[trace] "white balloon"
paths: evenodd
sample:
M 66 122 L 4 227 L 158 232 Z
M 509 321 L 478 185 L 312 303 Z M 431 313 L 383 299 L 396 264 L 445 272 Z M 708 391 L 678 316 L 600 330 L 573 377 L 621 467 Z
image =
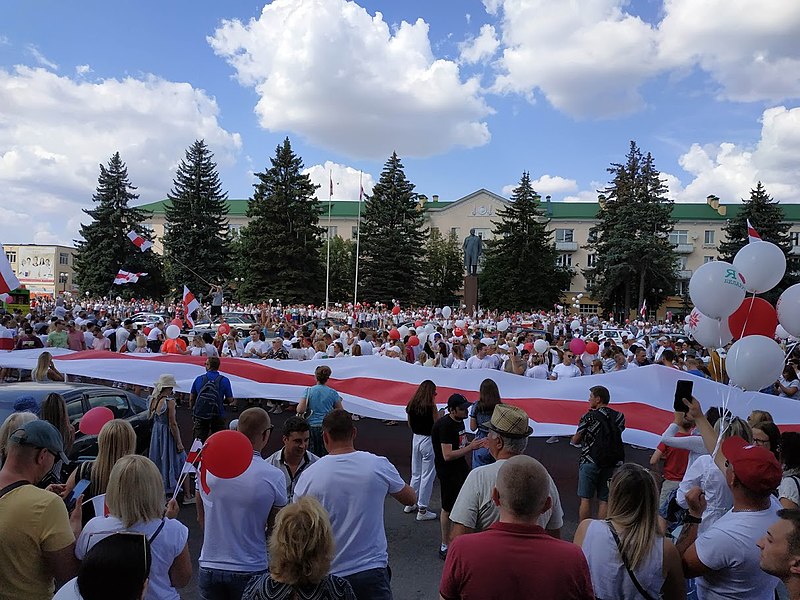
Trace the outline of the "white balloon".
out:
M 497 323 L 497 330 L 501 332 L 506 331 L 509 327 L 509 323 L 505 318 Z
M 461 319 L 455 321 L 455 327 L 462 328 L 462 330 L 465 326 L 465 320 Z
M 582 299 L 584 295 L 583 293 L 579 293 L 577 296 L 578 299 Z
M 581 328 L 581 324 L 579 320 L 576 319 L 571 322 L 571 326 L 570 326 L 573 331 L 577 330 Z
M 690 280 L 689 289 L 691 300 L 701 313 L 715 319 L 725 319 L 733 313 L 741 304 L 746 294 L 745 285 L 745 279 L 732 264 L 722 261 L 711 261 L 700 266 L 695 272 Z
M 426 342 L 428 338 L 428 334 L 427 333 L 423 331 L 422 333 L 418 333 L 417 337 L 418 337 L 420 344 L 420 345 L 424 345 Z
M 775 336 L 775 337 L 779 339 L 784 340 L 788 339 L 790 335 L 783 326 L 779 324 L 776 329 Z
M 683 330 L 686 335 L 690 335 L 690 328 L 688 324 L 686 324 L 683 326 Z
M 776 245 L 770 242 L 758 241 L 743 246 L 734 257 L 733 264 L 745 278 L 745 287 L 747 292 L 760 294 L 770 290 L 782 280 L 786 269 L 786 258 L 782 250 Z
M 705 347 L 719 348 L 728 344 L 733 338 L 728 325 L 728 319 L 716 320 L 703 314 L 695 308 L 690 313 L 688 326 L 689 332 L 696 341 Z
M 177 339 L 180 334 L 180 329 L 177 325 L 171 324 L 166 329 L 166 336 L 170 339 Z
M 800 337 L 800 284 L 795 284 L 786 289 L 781 295 L 776 306 L 779 322 L 789 334 L 796 337 Z
M 784 352 L 776 342 L 768 337 L 758 335 L 744 336 L 730 347 L 726 357 L 726 367 L 731 383 L 746 390 L 755 391 L 762 389 L 774 383 L 781 375 L 784 365 Z
M 534 343 L 534 349 L 537 353 L 542 354 L 548 351 L 549 345 L 547 341 L 543 339 L 537 339 Z
M 452 309 L 448 306 L 444 306 L 442 309 L 441 313 L 442 315 L 445 319 L 449 319 L 452 313 Z
M 436 330 L 435 326 L 431 323 L 428 323 L 424 328 L 425 332 L 429 335 L 432 335 Z
M 409 333 L 409 327 L 408 327 L 404 325 L 398 328 L 398 330 L 401 336 L 401 338 L 405 338 Z

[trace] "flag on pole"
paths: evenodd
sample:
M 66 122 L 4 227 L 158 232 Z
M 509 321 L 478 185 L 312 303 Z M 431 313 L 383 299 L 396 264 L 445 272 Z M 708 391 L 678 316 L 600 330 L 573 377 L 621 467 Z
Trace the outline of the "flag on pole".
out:
M 191 315 L 195 311 L 201 308 L 200 304 L 189 290 L 187 286 L 184 285 L 183 300 L 183 304 L 185 316 L 185 319 L 191 327 L 194 327 L 194 323 Z
M 642 305 L 640 312 L 640 313 L 643 319 L 644 318 L 646 317 L 646 299 L 644 299 Z
M 747 223 L 748 239 L 748 243 L 753 243 L 758 241 L 762 241 L 761 237 L 752 225 L 748 218 Z
M 203 444 L 200 439 L 194 439 L 191 447 L 187 455 L 186 461 L 181 471 L 181 474 L 197 472 L 196 466 L 198 462 Z
M 329 172 L 329 198 L 332 198 L 333 194 L 333 189 L 332 174 L 333 173 Z
M 120 285 L 130 283 L 136 283 L 140 277 L 148 275 L 148 273 L 144 272 L 140 272 L 134 273 L 120 270 L 116 276 L 114 280 L 114 285 Z
M 359 202 L 363 201 L 364 195 L 365 195 L 364 192 L 363 184 L 360 183 Z
M 145 239 L 134 231 L 132 229 L 127 235 L 130 240 L 143 252 L 149 249 L 153 246 L 153 243 Z
M 20 283 L 15 274 L 4 251 L 0 255 L 0 293 L 8 293 L 20 287 Z

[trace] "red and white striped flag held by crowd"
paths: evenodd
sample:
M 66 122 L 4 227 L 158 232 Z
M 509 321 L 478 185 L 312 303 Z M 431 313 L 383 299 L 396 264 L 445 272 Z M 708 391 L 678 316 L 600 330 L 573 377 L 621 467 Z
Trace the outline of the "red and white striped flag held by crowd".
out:
M 640 312 L 642 318 L 646 318 L 646 299 L 644 299 L 642 305 Z
M 8 293 L 20 287 L 20 283 L 15 274 L 4 251 L 0 255 L 0 293 Z
M 200 304 L 189 290 L 187 286 L 184 285 L 183 299 L 184 317 L 190 327 L 194 327 L 194 322 L 192 316 L 191 316 L 193 312 L 201 308 Z
M 149 249 L 153 246 L 153 243 L 147 240 L 132 230 L 127 235 L 134 245 L 135 245 L 143 252 Z
M 130 283 L 136 283 L 140 277 L 146 276 L 148 273 L 144 272 L 140 272 L 134 273 L 120 270 L 116 276 L 114 280 L 114 284 L 119 285 Z
M 761 237 L 752 225 L 748 218 L 747 223 L 748 239 L 748 243 L 753 243 L 758 241 L 762 241 Z

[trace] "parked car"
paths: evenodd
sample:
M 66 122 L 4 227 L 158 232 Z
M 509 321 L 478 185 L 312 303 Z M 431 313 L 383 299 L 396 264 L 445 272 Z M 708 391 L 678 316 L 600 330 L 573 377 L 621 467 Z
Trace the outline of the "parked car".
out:
M 89 409 L 101 406 L 108 407 L 114 414 L 115 418 L 127 419 L 136 431 L 137 442 L 136 449 L 137 453 L 145 453 L 149 448 L 152 424 L 147 415 L 147 401 L 128 391 L 112 387 L 92 384 L 52 382 L 43 383 L 31 382 L 18 382 L 0 386 L 0 423 L 14 412 L 13 405 L 20 397 L 31 396 L 41 403 L 49 393 L 59 393 L 65 400 L 70 421 L 76 429 L 75 441 L 69 457 L 72 461 L 81 457 L 93 457 L 97 455 L 97 435 L 85 435 L 79 431 L 80 420 Z
M 152 326 L 159 321 L 168 322 L 169 318 L 168 314 L 152 313 L 136 313 L 131 318 L 135 327 L 141 329 L 147 326 Z
M 240 335 L 248 335 L 252 326 L 257 325 L 257 321 L 250 314 L 244 313 L 227 313 L 223 315 L 225 321 L 231 328 L 239 331 Z M 200 334 L 208 332 L 215 334 L 219 326 L 219 322 L 212 322 L 207 319 L 202 319 L 195 322 L 194 328 L 189 332 L 192 334 Z

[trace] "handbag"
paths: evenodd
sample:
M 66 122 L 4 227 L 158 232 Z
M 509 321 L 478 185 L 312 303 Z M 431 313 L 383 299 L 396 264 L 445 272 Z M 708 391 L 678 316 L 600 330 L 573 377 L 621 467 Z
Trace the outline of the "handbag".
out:
M 623 552 L 622 549 L 621 541 L 610 520 L 606 520 L 608 526 L 612 536 L 616 544 L 624 566 L 629 576 L 640 595 L 646 600 L 657 600 L 647 593 L 641 585 L 633 572 L 629 566 L 628 561 Z

